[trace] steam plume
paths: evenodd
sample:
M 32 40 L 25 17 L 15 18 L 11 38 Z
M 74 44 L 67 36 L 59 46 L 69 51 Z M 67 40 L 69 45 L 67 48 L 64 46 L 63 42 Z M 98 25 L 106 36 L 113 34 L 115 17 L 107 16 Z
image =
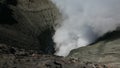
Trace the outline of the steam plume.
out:
M 120 24 L 120 0 L 51 0 L 57 7 L 59 9 L 63 16 L 63 20 L 61 22 L 61 26 L 54 29 L 56 30 L 54 37 L 53 35 L 53 39 L 56 44 L 55 48 L 56 50 L 55 56 L 56 55 L 63 56 L 67 56 L 71 50 L 84 46 L 88 45 L 92 43 L 98 38 L 105 34 L 105 33 L 110 32 L 116 30 L 117 26 L 118 28 Z

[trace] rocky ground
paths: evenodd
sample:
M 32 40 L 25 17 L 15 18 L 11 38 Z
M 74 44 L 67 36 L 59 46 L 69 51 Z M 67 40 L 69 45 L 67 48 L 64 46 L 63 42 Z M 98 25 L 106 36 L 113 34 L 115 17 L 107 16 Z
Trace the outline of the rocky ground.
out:
M 72 58 L 67 59 L 67 58 L 60 57 L 51 55 L 47 55 L 40 53 L 38 53 L 32 50 L 26 51 L 23 49 L 19 49 L 12 47 L 6 46 L 8 45 L 1 44 L 0 47 L 0 68 L 113 68 L 108 64 L 93 63 L 91 62 L 82 62 L 78 59 Z
M 0 0 L 0 68 L 120 68 L 120 31 L 111 33 L 102 39 L 98 40 L 99 41 L 95 43 L 90 46 L 88 46 L 76 49 L 71 52 L 69 56 L 65 58 L 52 55 L 46 55 L 49 54 L 53 54 L 54 52 L 53 44 L 54 46 L 54 44 L 52 40 L 52 36 L 54 33 L 53 26 L 53 22 L 55 26 L 57 24 L 59 23 L 55 23 L 55 19 L 59 18 L 61 16 L 54 4 L 53 4 L 48 0 Z

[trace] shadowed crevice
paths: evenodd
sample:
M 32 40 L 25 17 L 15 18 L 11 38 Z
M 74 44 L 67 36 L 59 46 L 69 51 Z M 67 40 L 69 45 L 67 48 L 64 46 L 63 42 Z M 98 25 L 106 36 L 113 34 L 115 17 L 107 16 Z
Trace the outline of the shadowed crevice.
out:
M 46 54 L 53 54 L 55 52 L 54 47 L 54 43 L 52 38 L 54 33 L 54 30 L 52 29 L 47 29 L 41 33 L 38 37 L 39 41 L 40 41 L 40 45 L 42 45 L 41 50 Z
M 13 13 L 11 12 L 14 12 L 10 9 L 8 5 L 0 3 L 0 24 L 7 24 L 11 25 L 17 23 L 17 22 L 13 17 Z

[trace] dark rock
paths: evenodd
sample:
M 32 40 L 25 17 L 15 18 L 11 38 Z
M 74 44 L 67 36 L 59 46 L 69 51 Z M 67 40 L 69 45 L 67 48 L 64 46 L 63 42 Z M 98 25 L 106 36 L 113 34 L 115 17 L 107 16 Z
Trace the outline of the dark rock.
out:
M 48 0 L 36 0 L 38 1 L 30 0 L 1 0 L 0 3 L 0 43 L 4 43 L 10 46 L 12 46 L 20 48 L 29 49 L 29 50 L 33 49 L 39 51 L 42 49 L 45 53 L 50 53 L 48 54 L 54 53 L 53 45 L 52 38 L 53 32 L 54 34 L 53 26 L 56 25 L 55 21 L 59 16 L 60 13 L 59 12 L 53 4 Z M 52 47 L 52 51 L 51 49 Z M 47 31 L 49 32 L 46 32 Z

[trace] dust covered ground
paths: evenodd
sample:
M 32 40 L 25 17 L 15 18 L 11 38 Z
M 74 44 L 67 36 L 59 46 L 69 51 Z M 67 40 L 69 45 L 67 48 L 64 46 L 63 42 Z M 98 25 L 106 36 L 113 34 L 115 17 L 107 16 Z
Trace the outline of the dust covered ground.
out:
M 60 57 L 51 55 L 46 55 L 41 53 L 43 52 L 39 53 L 38 52 L 31 50 L 27 51 L 23 49 L 19 49 L 12 47 L 8 47 L 7 45 L 1 44 L 0 47 L 0 68 L 113 68 L 108 64 L 93 63 L 91 62 L 82 62 L 78 59 L 74 58 L 67 59 L 67 58 Z

